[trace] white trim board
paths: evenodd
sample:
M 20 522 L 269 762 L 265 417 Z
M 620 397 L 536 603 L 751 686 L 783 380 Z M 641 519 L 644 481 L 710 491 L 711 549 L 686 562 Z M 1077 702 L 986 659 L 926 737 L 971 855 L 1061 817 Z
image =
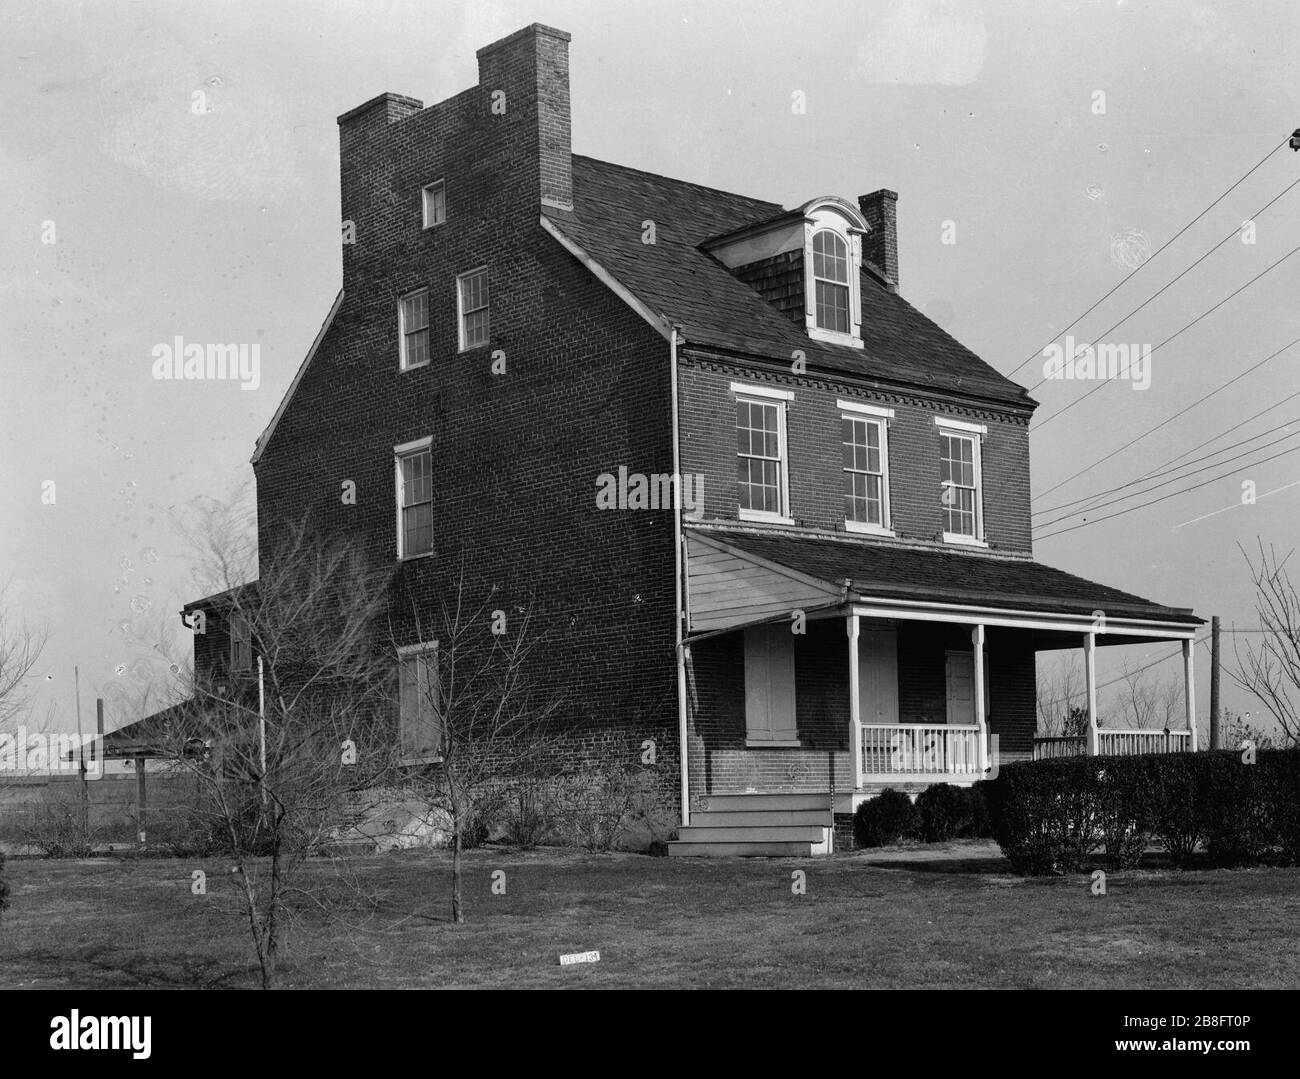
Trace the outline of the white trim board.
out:
M 592 273 L 666 340 L 672 341 L 673 328 L 667 319 L 651 310 L 625 286 L 578 244 L 563 233 L 556 224 L 543 215 L 540 219 L 541 227 L 554 238 Z

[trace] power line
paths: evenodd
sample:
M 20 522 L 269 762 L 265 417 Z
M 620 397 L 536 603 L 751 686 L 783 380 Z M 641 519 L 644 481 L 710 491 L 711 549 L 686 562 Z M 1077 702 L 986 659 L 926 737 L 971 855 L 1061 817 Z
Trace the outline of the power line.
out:
M 1142 672 L 1181 655 L 1181 645 L 1179 650 L 1139 667 L 1130 670 L 1120 677 L 1098 684 L 1095 688 L 1096 692 L 1126 680 L 1134 675 Z M 1038 707 L 1045 708 L 1055 704 L 1066 703 L 1075 698 L 1074 694 L 1068 696 L 1045 702 Z M 1193 645 L 1204 643 L 1210 639 L 1208 635 L 1193 641 Z M 1081 696 L 1086 695 L 1086 688 L 1078 694 Z
M 1095 499 L 1161 476 L 1163 472 L 1150 473 L 1142 478 L 1106 491 L 1101 491 L 1047 510 L 1035 511 L 1039 514 L 1054 512 L 1082 502 L 1091 503 L 1081 509 L 1075 510 L 1056 520 L 1044 522 L 1040 527 L 1046 527 L 1061 520 L 1149 493 L 1171 483 L 1179 482 L 1214 467 L 1226 464 L 1275 445 L 1289 438 L 1300 436 L 1300 429 L 1262 446 L 1247 451 L 1235 457 L 1196 469 L 1189 473 L 1172 478 L 1141 491 L 1135 491 L 1106 502 L 1095 503 Z M 1236 447 L 1255 440 L 1273 432 L 1300 422 L 1300 416 L 1277 427 L 1225 447 L 1201 458 L 1194 459 L 1167 471 L 1178 472 L 1200 461 L 1211 459 Z
M 1300 396 L 1300 389 L 1261 410 L 1245 420 L 1236 423 L 1215 435 L 1160 463 L 1136 479 L 1132 483 L 1140 482 L 1152 476 L 1162 474 L 1165 468 L 1201 448 L 1214 442 L 1228 434 L 1243 427 L 1263 415 Z M 1250 439 L 1243 440 L 1242 444 L 1278 429 L 1284 424 L 1257 434 Z M 1081 500 L 1074 500 L 1063 505 L 1072 505 Z M 1049 511 L 1034 511 L 1037 512 L 1051 512 Z M 1110 493 L 1105 491 L 1100 494 Z
M 1254 277 L 1151 349 L 1148 357 L 1214 312 L 1294 255 L 1300 251 L 1300 244 L 1284 255 Z M 1047 417 L 1039 425 L 1039 430 L 1048 423 L 1057 418 L 1101 389 L 1110 384 L 1111 380 L 1098 381 L 1094 388 Z
M 1235 502 L 1230 505 L 1193 518 L 1173 526 L 1171 531 L 1175 531 L 1188 525 L 1202 521 L 1229 511 L 1247 503 Z M 1255 496 L 1250 504 L 1255 504 L 1275 494 L 1300 486 L 1300 479 Z
M 1208 460 L 1236 447 L 1250 442 L 1288 426 L 1300 422 L 1300 417 L 1261 432 L 1235 443 L 1230 444 L 1205 456 L 1193 459 L 1182 464 L 1166 468 L 1172 462 L 1165 462 L 1149 470 L 1141 476 L 1122 484 L 1100 490 L 1045 509 L 1032 511 L 1032 516 L 1040 516 L 1084 503 L 1089 503 L 1084 509 L 1091 509 L 1095 500 L 1120 491 L 1173 471 L 1178 471 L 1200 461 Z M 1213 442 L 1229 432 L 1225 431 L 1206 441 Z M 1196 447 L 1178 456 L 1186 456 L 1187 452 L 1194 452 Z M 1291 396 L 1300 396 L 1299 390 Z
M 1092 524 L 1098 523 L 1155 505 L 1168 499 L 1195 490 L 1240 471 L 1240 469 L 1233 469 L 1221 475 L 1183 489 L 1175 491 L 1137 506 L 1130 507 L 1102 517 L 1086 521 L 1049 533 L 1037 538 L 1041 540 L 1064 534 Z M 1300 447 L 1295 447 L 1259 461 L 1253 462 L 1254 467 L 1298 451 Z
M 1126 283 L 1148 266 L 1163 252 L 1264 164 L 1268 159 L 1288 142 L 1289 135 L 1270 151 L 1203 210 L 1153 253 L 1150 257 L 1121 280 L 1090 307 L 1080 315 L 1043 346 L 1008 373 L 1006 377 L 1011 377 L 1039 356 L 1045 348 L 1074 327 Z
M 1042 498 L 1094 468 L 1107 462 L 1120 453 L 1136 444 L 1163 427 L 1253 372 L 1282 353 L 1300 343 L 1300 336 L 1216 388 L 1105 456 L 1080 470 L 1039 494 L 1036 498 Z
M 1232 239 L 1240 235 L 1240 227 L 1235 227 L 1226 236 L 1144 301 L 1097 336 L 1097 340 L 1103 340 L 1117 328 L 1147 306 Z M 1250 216 L 1251 220 L 1257 218 L 1300 183 L 1298 178 L 1260 209 Z M 1029 388 L 1028 392 L 1032 393 L 1050 379 L 1046 375 Z

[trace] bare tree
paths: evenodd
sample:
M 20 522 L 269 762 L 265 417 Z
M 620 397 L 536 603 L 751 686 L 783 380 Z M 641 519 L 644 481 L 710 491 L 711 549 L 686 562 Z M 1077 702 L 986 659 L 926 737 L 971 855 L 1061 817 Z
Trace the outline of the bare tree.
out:
M 381 782 L 395 758 L 391 659 L 382 648 L 380 613 L 386 608 L 388 573 L 372 569 L 354 542 L 316 539 L 303 521 L 287 530 L 281 547 L 263 565 L 257 582 L 228 581 L 212 624 L 240 622 L 248 628 L 249 664 L 194 680 L 190 699 L 170 709 L 157 736 L 168 759 L 194 776 L 203 795 L 195 809 L 196 822 L 232 858 L 246 920 L 265 989 L 273 986 L 286 923 L 305 891 L 295 881 L 307 858 L 323 849 L 350 818 L 349 792 Z M 234 557 L 218 561 L 218 573 L 240 564 Z
M 1224 749 L 1241 749 L 1245 742 L 1249 742 L 1258 750 L 1266 750 L 1283 748 L 1275 734 L 1271 733 L 1252 720 L 1250 713 L 1235 713 L 1230 709 L 1225 709 L 1222 727 Z
M 1152 729 L 1159 712 L 1159 687 L 1155 684 L 1148 668 L 1132 669 L 1127 658 L 1123 663 L 1121 677 L 1114 693 L 1115 711 L 1119 722 L 1132 729 Z
M 1271 545 L 1267 549 L 1257 540 L 1259 551 L 1258 563 L 1242 548 L 1242 553 L 1249 567 L 1256 594 L 1256 609 L 1262 634 L 1257 642 L 1246 641 L 1242 646 L 1234 639 L 1235 668 L 1229 666 L 1229 674 L 1240 685 L 1260 700 L 1276 720 L 1286 742 L 1293 745 L 1300 742 L 1300 714 L 1297 710 L 1296 694 L 1300 692 L 1300 598 L 1290 580 L 1286 565 L 1294 550 L 1281 557 Z
M 15 614 L 8 603 L 5 590 L 0 588 L 0 797 L 8 789 L 20 785 L 37 770 L 30 764 L 28 739 L 34 734 L 45 739 L 52 729 L 53 705 L 48 706 L 43 719 L 33 717 L 30 679 L 47 643 L 47 632 L 34 626 L 24 617 Z M 0 879 L 0 909 L 7 903 L 7 887 Z M 48 752 L 42 752 L 43 765 L 41 769 L 58 766 L 60 762 L 48 760 Z M 71 746 L 71 735 L 60 744 Z M 3 870 L 3 855 L 0 855 L 0 874 Z
M 28 690 L 28 680 L 46 645 L 47 637 L 43 630 L 35 628 L 27 621 L 14 616 L 7 605 L 4 591 L 0 590 L 0 726 L 27 711 L 31 705 Z
M 402 756 L 405 761 L 425 761 L 409 773 L 409 781 L 433 813 L 445 813 L 451 836 L 452 860 L 451 916 L 454 923 L 463 923 L 462 855 L 472 831 L 483 827 L 506 798 L 559 779 L 561 768 L 556 755 L 548 751 L 546 732 L 559 706 L 559 698 L 535 691 L 529 682 L 530 660 L 540 639 L 531 632 L 531 610 L 498 608 L 492 591 L 477 605 L 469 598 L 463 565 L 453 587 L 440 598 L 432 624 L 421 616 L 419 603 L 411 603 L 420 651 L 401 651 L 400 692 L 405 694 Z
M 1086 701 L 1083 673 L 1073 654 L 1067 654 L 1039 667 L 1036 683 L 1038 730 L 1045 737 L 1080 737 L 1085 734 L 1087 724 Z

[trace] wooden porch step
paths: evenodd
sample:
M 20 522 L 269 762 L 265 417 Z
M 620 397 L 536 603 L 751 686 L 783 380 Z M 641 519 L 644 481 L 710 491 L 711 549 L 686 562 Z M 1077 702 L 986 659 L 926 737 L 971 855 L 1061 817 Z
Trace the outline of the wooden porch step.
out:
M 829 826 L 830 819 L 829 809 L 824 807 L 816 810 L 777 809 L 722 811 L 696 811 L 691 814 L 692 826 L 711 827 L 788 826 Z
M 800 826 L 700 827 L 694 825 L 680 829 L 678 841 L 690 843 L 732 842 L 755 843 L 782 842 L 824 843 L 826 824 L 820 826 Z
M 811 855 L 812 844 L 806 841 L 726 842 L 719 841 L 697 842 L 674 841 L 668 844 L 669 857 L 726 857 L 730 856 L 753 857 L 802 857 Z
M 718 794 L 705 795 L 702 800 L 707 806 L 702 805 L 698 812 L 724 812 L 792 810 L 818 810 L 829 812 L 829 792 L 799 793 L 768 793 Z

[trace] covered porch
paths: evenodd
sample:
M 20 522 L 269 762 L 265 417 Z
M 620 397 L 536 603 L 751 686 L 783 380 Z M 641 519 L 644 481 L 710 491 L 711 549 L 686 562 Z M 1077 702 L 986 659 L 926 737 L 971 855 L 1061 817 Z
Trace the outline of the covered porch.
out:
M 995 775 L 1000 763 L 1052 755 L 1182 751 L 1197 748 L 1192 640 L 1200 620 L 1187 611 L 1159 606 L 1024 559 L 759 532 L 688 529 L 687 634 L 683 649 L 688 705 L 688 807 L 715 816 L 721 801 L 744 795 L 749 816 L 754 795 L 798 796 L 803 813 L 814 795 L 828 817 L 852 813 L 858 803 L 887 786 L 914 792 L 938 781 L 964 785 Z M 1187 727 L 1180 731 L 1107 730 L 1097 722 L 1096 649 L 1144 641 L 1183 641 Z M 1068 647 L 1082 649 L 1087 677 L 1088 728 L 1084 738 L 1044 740 L 1036 737 L 1036 653 Z

